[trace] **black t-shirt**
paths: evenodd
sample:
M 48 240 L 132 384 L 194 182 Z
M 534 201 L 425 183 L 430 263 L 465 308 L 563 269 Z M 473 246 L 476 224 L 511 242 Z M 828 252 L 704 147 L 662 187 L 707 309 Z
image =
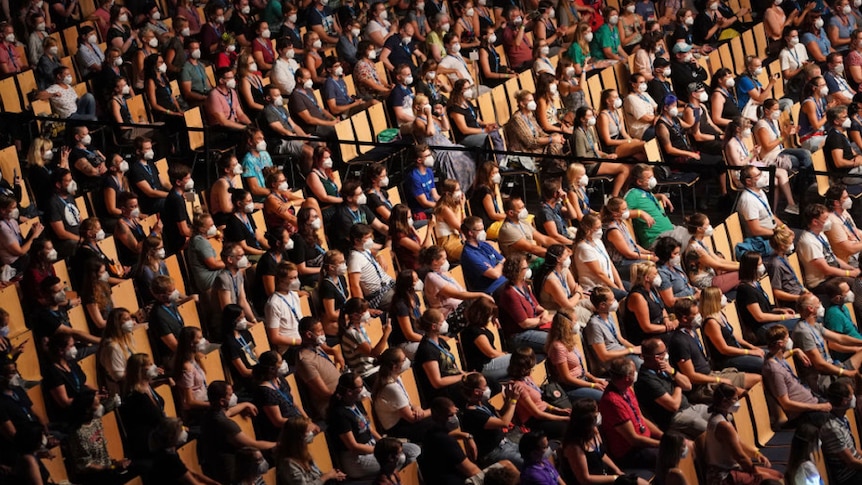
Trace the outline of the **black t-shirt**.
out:
M 322 308 L 322 301 L 328 299 L 334 300 L 334 307 L 335 311 L 340 311 L 346 301 L 348 286 L 346 278 L 342 276 L 339 276 L 340 288 L 328 278 L 324 279 L 320 285 L 318 290 Z M 395 330 L 393 327 L 393 335 Z
M 246 214 L 247 223 L 239 219 L 235 213 L 227 218 L 226 227 L 224 233 L 224 238 L 225 242 L 237 242 L 244 241 L 249 246 L 254 248 L 261 249 L 260 243 L 258 241 L 255 234 L 256 226 L 251 216 Z
M 51 310 L 45 307 L 39 307 L 34 312 L 31 317 L 30 323 L 31 329 L 38 342 L 48 339 L 55 334 L 61 325 L 71 327 L 67 313 L 61 309 L 57 310 Z
M 486 422 L 492 417 L 499 417 L 499 413 L 489 402 L 485 401 L 481 407 L 471 408 L 467 408 L 462 411 L 460 418 L 461 430 L 474 436 L 478 452 L 478 457 L 483 457 L 495 449 L 499 445 L 503 438 L 504 434 L 501 428 L 485 429 Z
M 191 228 L 191 222 L 188 215 L 184 196 L 173 189 L 167 197 L 161 215 L 161 220 L 164 226 L 162 234 L 165 251 L 167 255 L 175 254 L 181 250 L 187 239 L 180 234 L 177 224 L 185 222 L 190 230 Z
M 681 361 L 691 361 L 695 371 L 699 373 L 708 375 L 711 371 L 710 365 L 706 358 L 703 350 L 697 337 L 691 335 L 681 328 L 674 331 L 671 335 L 668 347 L 668 351 L 670 355 L 671 363 L 675 365 Z
M 349 249 L 349 232 L 351 227 L 357 223 L 361 223 L 370 225 L 377 217 L 367 205 L 360 205 L 355 212 L 346 206 L 348 205 L 342 203 L 336 206 L 334 214 L 326 231 L 331 245 L 340 250 L 346 254 Z
M 0 391 L 0 423 L 8 420 L 12 422 L 16 429 L 20 429 L 29 424 L 40 425 L 39 419 L 33 412 L 32 407 L 32 403 L 23 387 L 12 386 L 11 389 L 11 395 Z
M 335 450 L 341 452 L 348 451 L 340 436 L 350 431 L 358 444 L 366 444 L 370 442 L 372 438 L 369 419 L 366 411 L 361 403 L 357 403 L 354 407 L 337 406 L 330 409 L 327 421 L 327 431 L 330 444 L 334 444 Z
M 238 450 L 230 440 L 242 431 L 239 425 L 226 416 L 224 410 L 209 410 L 205 413 L 201 426 L 201 434 L 198 440 L 198 454 L 204 473 L 209 477 L 221 483 L 234 483 L 236 468 L 235 455 Z
M 69 372 L 52 363 L 43 367 L 42 376 L 43 374 L 42 388 L 46 395 L 50 395 L 51 390 L 63 386 L 69 399 L 75 401 L 86 388 L 86 376 L 76 362 L 68 362 Z M 52 420 L 62 423 L 70 423 L 72 416 L 71 409 L 75 407 L 75 404 L 66 408 L 62 408 L 51 398 L 47 398 L 46 401 L 48 413 Z
M 653 370 L 642 366 L 638 375 L 638 379 L 633 386 L 638 401 L 645 416 L 652 421 L 661 429 L 668 429 L 675 412 L 668 411 L 658 403 L 657 399 L 666 394 L 673 395 L 676 386 L 672 377 L 664 373 L 660 374 Z M 679 412 L 690 406 L 686 396 L 682 395 Z
M 480 128 L 476 116 L 476 109 L 470 105 L 469 109 L 455 104 L 448 106 L 451 120 L 451 113 L 456 113 L 463 116 L 467 127 L 474 128 Z M 467 135 L 461 132 L 453 121 L 451 125 L 455 138 L 456 143 L 460 143 Z
M 470 198 L 470 206 L 472 215 L 479 217 L 483 220 L 484 226 L 487 230 L 494 221 L 489 218 L 484 206 L 483 201 L 486 196 L 490 196 L 494 201 L 495 195 L 491 188 L 485 185 L 481 185 L 474 190 Z
M 153 456 L 154 461 L 153 466 L 149 473 L 149 479 L 146 483 L 159 484 L 176 484 L 180 483 L 183 476 L 189 471 L 177 453 L 165 450 L 157 450 Z
M 756 303 L 759 305 L 761 312 L 768 313 L 772 312 L 772 306 L 764 293 L 756 287 L 746 283 L 741 283 L 737 289 L 737 293 L 736 308 L 742 325 L 750 329 L 755 330 L 762 325 L 753 317 L 747 307 L 752 303 Z
M 130 187 L 138 194 L 141 212 L 148 214 L 153 214 L 159 212 L 164 203 L 163 199 L 159 198 L 152 198 L 142 193 L 137 187 L 138 182 L 145 182 L 154 190 L 164 190 L 160 180 L 158 170 L 154 163 L 147 163 L 143 164 L 139 161 L 130 162 L 130 167 L 127 176 Z
M 495 343 L 495 339 L 492 333 L 485 327 L 468 326 L 461 332 L 460 337 L 464 352 L 464 356 L 468 370 L 481 372 L 482 368 L 492 360 L 478 348 L 475 342 L 480 336 L 485 336 L 493 347 Z
M 281 416 L 287 418 L 301 416 L 300 412 L 296 406 L 292 398 L 290 387 L 285 379 L 280 378 L 276 381 L 280 389 L 274 389 L 268 386 L 260 385 L 255 387 L 253 393 L 253 402 L 257 407 L 259 411 L 253 422 L 257 439 L 275 442 L 278 441 L 281 428 L 274 425 L 262 408 L 268 406 L 278 406 Z
M 445 395 L 444 389 L 435 389 L 431 384 L 422 366 L 427 362 L 437 362 L 440 370 L 440 376 L 443 377 L 459 374 L 460 372 L 454 360 L 453 354 L 449 351 L 449 347 L 443 339 L 439 339 L 436 345 L 425 337 L 420 342 L 416 352 L 413 366 L 417 371 L 415 371 L 417 386 L 427 402 L 436 397 Z
M 387 210 L 391 211 L 393 207 L 389 200 L 388 195 L 385 190 L 381 190 L 379 194 L 374 191 L 369 191 L 365 192 L 367 197 L 366 206 L 378 216 L 377 209 L 384 205 Z
M 832 153 L 833 150 L 838 149 L 842 149 L 842 157 L 846 160 L 852 160 L 854 155 L 852 147 L 848 138 L 843 134 L 834 129 L 829 129 L 823 148 L 824 156 L 827 163 L 827 166 L 830 171 L 840 170 L 841 171 L 846 171 L 846 169 L 839 169 L 836 167 Z
M 221 353 L 229 368 L 234 385 L 242 389 L 252 389 L 251 380 L 239 374 L 233 363 L 234 360 L 238 358 L 249 371 L 256 363 L 251 356 L 254 356 L 255 343 L 254 338 L 248 330 L 240 330 L 238 338 L 232 334 L 225 337 L 224 344 L 221 349 Z
M 258 262 L 255 268 L 255 291 L 251 293 L 252 300 L 256 310 L 260 316 L 264 314 L 265 305 L 269 298 L 264 290 L 263 281 L 263 276 L 275 276 L 278 263 L 270 251 L 263 255 Z
M 295 233 L 291 237 L 294 242 L 294 248 L 287 252 L 287 256 L 290 261 L 296 264 L 306 263 L 306 267 L 313 268 L 320 268 L 323 264 L 323 257 L 326 251 L 319 245 L 310 245 L 299 233 Z M 309 275 L 300 275 L 301 284 L 305 286 L 315 286 L 318 279 L 318 275 L 311 274 Z
M 459 472 L 458 465 L 462 463 L 467 456 L 454 438 L 441 428 L 433 428 L 424 438 L 422 444 L 422 453 L 418 458 L 418 463 L 425 483 L 437 485 L 463 485 L 466 478 Z
M 157 304 L 152 307 L 150 314 L 148 332 L 150 340 L 156 344 L 157 361 L 163 363 L 168 363 L 173 356 L 173 351 L 163 342 L 161 337 L 171 334 L 179 340 L 179 335 L 184 325 L 183 319 L 175 305 L 166 306 L 161 304 Z
M 392 307 L 390 312 L 392 331 L 388 339 L 388 343 L 390 347 L 394 347 L 406 342 L 408 342 L 398 322 L 398 317 L 409 317 L 415 333 L 418 329 L 418 320 L 421 315 L 419 311 L 419 304 L 418 295 L 413 295 L 413 308 L 411 308 L 405 300 L 393 300 Z
M 164 407 L 164 401 L 159 394 L 153 391 L 151 395 L 145 394 L 133 389 L 123 400 L 119 410 L 123 423 L 127 439 L 125 448 L 126 456 L 133 459 L 152 456 L 148 445 L 150 432 L 165 418 Z

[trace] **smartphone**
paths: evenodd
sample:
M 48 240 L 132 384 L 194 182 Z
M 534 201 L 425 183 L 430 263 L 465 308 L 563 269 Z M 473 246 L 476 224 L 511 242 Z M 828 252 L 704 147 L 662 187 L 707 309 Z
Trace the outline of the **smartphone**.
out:
M 773 76 L 774 79 L 779 79 L 780 75 L 780 73 L 775 73 Z

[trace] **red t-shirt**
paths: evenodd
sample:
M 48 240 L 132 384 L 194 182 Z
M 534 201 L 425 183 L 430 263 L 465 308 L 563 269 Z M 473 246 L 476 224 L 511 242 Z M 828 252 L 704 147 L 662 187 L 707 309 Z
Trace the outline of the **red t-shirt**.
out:
M 602 419 L 601 430 L 605 438 L 609 453 L 615 460 L 629 453 L 633 448 L 618 430 L 618 426 L 627 422 L 631 421 L 637 434 L 647 437 L 651 437 L 650 430 L 646 425 L 634 392 L 630 386 L 622 394 L 614 390 L 612 386 L 608 386 L 598 404 Z

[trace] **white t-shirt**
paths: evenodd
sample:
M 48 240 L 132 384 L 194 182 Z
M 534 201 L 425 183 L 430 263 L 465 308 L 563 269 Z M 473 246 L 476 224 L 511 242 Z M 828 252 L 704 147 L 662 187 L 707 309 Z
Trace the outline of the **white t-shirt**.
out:
M 614 277 L 611 268 L 611 260 L 603 244 L 598 244 L 594 245 L 582 240 L 578 245 L 575 252 L 575 261 L 579 282 L 584 290 L 588 291 L 598 285 L 604 284 L 597 274 L 590 269 L 586 263 L 596 261 L 604 271 L 605 275 L 613 281 Z
M 392 280 L 388 275 L 368 251 L 356 251 L 354 250 L 350 252 L 348 263 L 348 274 L 353 273 L 360 273 L 360 287 L 363 293 L 366 297 L 380 290 L 383 283 L 388 284 Z
M 797 241 L 797 252 L 803 268 L 805 286 L 809 288 L 813 288 L 823 283 L 826 279 L 826 275 L 821 271 L 815 268 L 812 262 L 819 259 L 826 259 L 828 263 L 831 258 L 827 257 L 827 254 L 832 255 L 831 247 L 825 235 L 821 234 L 819 238 L 809 231 L 804 231 Z
M 769 229 L 773 229 L 777 226 L 769 204 L 769 200 L 763 191 L 758 189 L 757 191 L 745 190 L 741 193 L 738 205 L 738 210 L 743 222 L 755 219 L 757 219 L 760 226 Z M 743 230 L 749 237 L 747 224 L 743 223 Z
M 856 226 L 848 212 L 844 211 L 843 218 L 834 212 L 830 213 L 829 218 L 832 222 L 832 227 L 829 231 L 825 233 L 830 245 L 835 252 L 836 256 L 849 264 L 858 268 L 858 259 L 859 253 L 850 253 L 841 250 L 839 244 L 849 240 L 854 242 L 858 240 L 854 230 Z
M 401 382 L 399 377 L 396 382 L 389 383 L 383 387 L 373 401 L 374 408 L 383 430 L 389 430 L 398 423 L 401 417 L 398 411 L 403 408 L 411 405 L 409 398 Z
M 48 87 L 45 91 L 53 95 L 59 93 L 59 97 L 53 96 L 49 99 L 53 112 L 61 118 L 68 118 L 77 112 L 77 107 L 78 95 L 74 88 L 70 86 L 64 89 L 57 84 L 55 84 Z
M 808 61 L 809 57 L 806 49 L 804 45 L 799 43 L 792 49 L 786 48 L 781 51 L 779 57 L 781 70 L 795 70 L 800 68 L 804 62 Z
M 303 316 L 301 311 L 300 302 L 297 293 L 292 291 L 287 294 L 276 292 L 269 298 L 265 306 L 265 311 L 264 322 L 267 329 L 278 329 L 278 334 L 283 337 L 290 338 L 301 339 L 298 329 L 299 321 Z M 288 348 L 285 346 L 279 346 L 279 352 L 284 352 Z
M 281 58 L 275 60 L 270 76 L 271 82 L 280 89 L 282 95 L 286 97 L 292 93 L 296 85 L 295 77 L 295 73 L 300 67 L 298 63 L 293 59 L 286 60 Z
M 456 70 L 458 74 L 448 74 L 450 81 L 454 83 L 456 81 L 460 78 L 469 79 L 471 84 L 475 84 L 469 71 L 467 68 L 466 62 L 460 54 L 455 55 L 449 54 L 440 61 L 439 66 L 448 69 Z

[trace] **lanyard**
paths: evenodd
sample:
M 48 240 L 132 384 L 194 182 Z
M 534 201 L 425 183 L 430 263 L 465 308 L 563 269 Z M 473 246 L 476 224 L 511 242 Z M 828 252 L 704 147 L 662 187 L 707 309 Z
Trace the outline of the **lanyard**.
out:
M 703 345 L 694 333 L 693 331 L 687 329 L 683 329 L 684 333 L 690 337 L 697 345 L 701 353 L 704 357 L 707 357 L 705 350 Z
M 365 223 L 364 213 L 360 210 L 358 209 L 355 211 L 351 209 L 348 207 L 346 207 L 348 211 L 352 217 L 353 221 L 354 224 Z
M 280 293 L 275 291 L 274 295 L 278 296 L 290 310 L 294 317 L 297 323 L 298 323 L 301 319 L 293 305 L 289 302 L 287 298 Z M 292 294 L 288 293 L 289 297 Z
M 634 189 L 639 190 L 646 194 L 655 205 L 657 209 L 658 209 L 660 213 L 663 213 L 664 211 L 662 207 L 659 203 L 655 196 L 650 192 L 639 187 L 634 187 Z
M 371 264 L 377 274 L 381 284 L 383 283 L 384 279 L 377 262 L 372 256 L 369 251 L 361 251 L 361 253 Z
M 425 339 L 442 353 L 446 355 L 448 359 L 450 359 L 453 363 L 455 362 L 454 355 L 448 350 L 440 345 L 436 342 L 430 339 Z
M 745 158 L 747 158 L 751 155 L 749 151 L 742 141 L 738 137 L 734 137 L 734 138 L 737 142 Z
M 719 87 L 719 92 L 721 93 L 727 98 L 733 101 L 733 104 L 738 104 L 736 100 L 736 98 L 735 94 L 731 94 L 731 93 L 728 89 Z
M 256 39 L 263 48 L 265 50 L 272 56 L 274 55 L 271 44 L 267 42 L 260 38 Z
M 233 106 L 233 95 L 232 91 L 228 87 L 227 92 L 227 94 L 222 94 L 228 104 L 229 108 L 229 114 L 228 118 L 231 119 L 235 117 L 235 112 Z
M 341 281 L 340 277 L 336 276 L 333 280 L 333 278 L 329 278 L 330 282 L 334 282 L 334 285 L 343 299 L 346 300 L 347 296 Z
M 618 341 L 618 336 L 616 332 L 616 328 L 610 320 L 609 318 L 606 320 L 598 315 L 597 313 L 596 316 L 603 325 L 610 331 L 614 338 L 614 339 Z
M 611 269 L 611 262 L 610 258 L 605 249 L 604 245 L 600 245 L 594 242 L 587 242 L 594 247 L 596 251 L 602 258 L 605 264 L 605 270 L 607 275 L 612 279 L 613 277 L 613 273 Z
M 554 271 L 554 273 L 562 286 L 568 299 L 571 296 L 570 293 L 568 285 L 566 279 L 563 275 L 556 271 Z
M 757 201 L 761 204 L 766 211 L 768 216 L 771 218 L 775 217 L 774 216 L 768 204 L 756 193 L 749 188 L 745 188 L 745 190 L 753 196 L 754 196 Z
M 173 308 L 173 305 L 165 305 L 163 304 L 162 306 L 176 321 L 182 325 L 184 325 L 184 322 L 182 317 L 178 311 L 178 309 Z
M 69 204 L 64 197 L 57 195 L 58 198 L 70 212 L 74 218 L 77 226 L 80 222 L 80 212 L 75 204 Z
M 271 383 L 275 391 L 279 393 L 284 400 L 288 403 L 290 407 L 295 407 L 295 406 L 291 393 L 285 393 L 281 388 L 280 383 L 277 379 L 271 382 Z
M 855 226 L 850 218 L 846 218 L 842 216 L 840 218 L 848 232 L 850 234 L 857 240 L 855 241 L 860 241 L 859 237 L 855 230 Z
M 535 304 L 531 295 L 531 293 L 528 288 L 526 291 L 525 291 L 520 288 L 516 285 L 512 285 L 512 288 L 528 301 L 531 306 L 535 311 Z
M 256 364 L 260 361 L 254 353 L 249 342 L 248 343 L 241 334 L 238 339 L 245 354 Z
M 812 327 L 811 332 L 814 337 L 815 343 L 824 359 L 828 362 L 832 359 L 827 358 L 827 354 L 824 340 L 820 334 L 816 329 Z
M 631 397 L 628 393 L 628 390 L 624 391 L 618 391 L 621 395 L 633 414 L 638 427 L 640 433 L 644 433 L 646 431 L 646 427 L 643 423 L 639 413 L 637 409 L 632 402 Z
M 619 118 L 617 114 L 615 112 L 608 110 L 602 112 L 609 116 L 614 123 L 617 129 L 617 133 L 621 135 L 621 131 Z
M 591 151 L 593 155 L 597 155 L 594 139 L 593 141 L 591 134 L 583 127 L 579 127 L 579 128 L 584 134 L 585 137 Z
M 618 221 L 614 223 L 619 231 L 623 233 L 630 248 L 634 250 L 639 256 L 640 250 L 638 246 L 632 237 L 629 233 L 627 228 L 620 222 Z
M 776 139 L 780 137 L 778 128 L 775 126 L 776 122 L 772 120 L 764 120 L 767 126 L 769 126 L 771 130 L 774 134 Z M 784 149 L 783 143 L 779 143 L 778 147 L 779 147 L 780 151 Z
M 760 281 L 755 281 L 754 283 L 753 281 L 753 286 L 760 291 L 761 294 L 767 302 L 769 301 L 769 297 L 759 282 Z
M 525 122 L 527 123 L 534 137 L 538 137 L 538 133 L 534 125 L 527 115 L 520 113 Z
M 4 220 L 4 222 L 10 230 L 16 237 L 20 246 L 24 241 L 18 225 L 13 223 L 9 220 Z
M 369 429 L 369 423 L 368 419 L 365 414 L 359 411 L 358 407 L 354 404 L 353 406 L 347 408 L 356 417 L 359 424 L 359 431 L 363 432 Z
M 242 223 L 248 232 L 251 237 L 255 237 L 255 231 L 248 216 L 237 213 L 236 216 L 238 220 Z M 255 239 L 255 247 L 259 246 Z M 246 218 L 243 221 L 243 215 Z
M 784 256 L 778 256 L 777 258 L 781 263 L 787 270 L 790 275 L 792 276 L 794 281 L 798 283 L 799 283 L 799 280 L 795 272 L 789 264 L 789 263 Z
M 823 239 L 821 235 L 817 235 L 812 232 L 811 234 L 815 236 L 821 244 L 824 250 L 825 258 L 830 265 L 834 262 L 835 258 L 830 246 L 828 242 L 824 239 Z

